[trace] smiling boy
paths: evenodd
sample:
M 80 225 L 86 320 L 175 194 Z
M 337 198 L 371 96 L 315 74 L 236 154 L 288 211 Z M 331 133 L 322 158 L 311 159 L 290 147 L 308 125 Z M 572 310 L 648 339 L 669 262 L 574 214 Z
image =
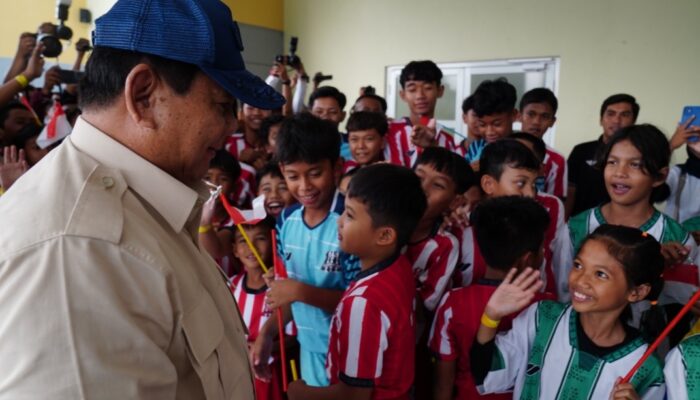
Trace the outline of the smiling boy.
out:
M 301 377 L 312 386 L 325 386 L 329 383 L 325 371 L 325 361 L 328 348 L 329 327 L 331 316 L 344 290 L 357 271 L 358 263 L 339 249 L 337 220 L 344 209 L 344 199 L 335 188 L 341 172 L 341 161 L 339 157 L 339 146 L 340 138 L 333 124 L 310 115 L 299 115 L 284 121 L 279 132 L 276 157 L 290 193 L 299 203 L 284 210 L 278 219 L 279 245 L 278 250 L 286 267 L 289 279 L 271 281 L 268 296 L 268 303 L 273 310 L 281 306 L 289 320 L 289 304 L 298 330 L 298 339 L 301 349 Z M 267 366 L 259 361 L 267 359 L 273 339 L 277 333 L 276 321 L 271 321 L 262 328 L 254 349 L 254 360 L 257 375 L 264 376 L 268 373 Z
M 341 249 L 359 258 L 362 270 L 345 292 L 332 319 L 330 344 L 327 359 L 327 371 L 331 385 L 324 388 L 314 388 L 306 385 L 304 381 L 296 381 L 290 384 L 288 393 L 290 400 L 339 399 L 408 399 L 414 376 L 414 364 L 413 353 L 415 345 L 413 307 L 415 292 L 414 281 L 409 262 L 398 251 L 407 242 L 426 206 L 418 178 L 407 168 L 379 163 L 359 170 L 350 183 L 345 211 L 337 222 Z
M 413 61 L 407 64 L 401 72 L 400 79 L 401 89 L 399 93 L 401 98 L 408 106 L 410 113 L 408 117 L 394 119 L 390 124 L 387 139 L 387 144 L 392 147 L 392 152 L 396 152 L 400 158 L 397 163 L 401 165 L 410 167 L 414 165 L 416 158 L 425 147 L 437 146 L 444 147 L 452 151 L 461 151 L 454 141 L 452 136 L 438 126 L 432 125 L 427 121 L 434 119 L 437 101 L 444 94 L 444 87 L 441 82 L 443 75 L 440 69 L 434 62 L 428 60 L 424 61 Z

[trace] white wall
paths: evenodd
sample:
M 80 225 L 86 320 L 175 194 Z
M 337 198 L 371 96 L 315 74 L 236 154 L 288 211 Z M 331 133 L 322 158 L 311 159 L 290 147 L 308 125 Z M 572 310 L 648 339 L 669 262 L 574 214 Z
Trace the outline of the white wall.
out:
M 437 62 L 447 62 L 542 56 L 561 56 L 559 88 L 560 111 L 555 147 L 567 154 L 576 143 L 597 137 L 601 132 L 598 123 L 600 105 L 605 97 L 616 92 L 626 92 L 635 96 L 641 105 L 639 121 L 657 124 L 670 136 L 685 104 L 700 104 L 700 22 L 700 0 L 659 1 L 655 0 L 432 0 L 285 0 L 285 44 L 290 36 L 299 36 L 298 51 L 310 74 L 320 70 L 335 76 L 331 83 L 354 99 L 360 87 L 369 84 L 383 91 L 385 67 L 418 59 L 431 59 Z

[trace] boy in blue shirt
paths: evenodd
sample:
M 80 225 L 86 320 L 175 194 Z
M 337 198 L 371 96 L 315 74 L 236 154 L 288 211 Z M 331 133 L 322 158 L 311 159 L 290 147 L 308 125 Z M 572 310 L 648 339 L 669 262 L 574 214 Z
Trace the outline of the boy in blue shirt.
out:
M 293 317 L 297 327 L 300 347 L 301 376 L 310 386 L 327 386 L 329 382 L 325 370 L 326 355 L 328 348 L 330 320 L 343 292 L 359 269 L 357 260 L 341 252 L 339 245 L 337 220 L 344 210 L 344 198 L 335 188 L 341 174 L 342 162 L 339 156 L 340 138 L 334 125 L 310 115 L 299 115 L 284 121 L 277 138 L 277 149 L 275 155 L 289 190 L 299 203 L 284 210 L 278 219 L 278 251 L 285 265 L 289 278 L 270 282 L 266 301 L 272 310 L 281 307 L 287 321 Z M 253 363 L 257 375 L 263 378 L 267 376 L 267 359 L 277 333 L 277 321 L 273 318 L 263 327 L 253 348 Z

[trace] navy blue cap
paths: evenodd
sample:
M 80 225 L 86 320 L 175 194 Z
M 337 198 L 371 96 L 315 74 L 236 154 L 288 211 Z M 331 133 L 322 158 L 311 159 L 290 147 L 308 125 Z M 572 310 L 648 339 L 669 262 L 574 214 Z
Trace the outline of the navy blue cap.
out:
M 246 70 L 241 54 L 244 49 L 238 25 L 233 19 L 229 8 L 219 0 L 118 0 L 114 6 L 104 15 L 95 21 L 96 27 L 92 35 L 93 45 L 150 54 L 195 65 L 230 94 L 245 103 L 264 109 L 273 109 L 281 107 L 285 101 L 283 97 L 261 79 Z

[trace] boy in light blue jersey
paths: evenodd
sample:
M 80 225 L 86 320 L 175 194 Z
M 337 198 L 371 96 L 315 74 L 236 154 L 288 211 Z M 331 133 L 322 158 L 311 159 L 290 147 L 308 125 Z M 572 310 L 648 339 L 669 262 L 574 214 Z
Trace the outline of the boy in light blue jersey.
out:
M 287 321 L 293 318 L 297 327 L 301 354 L 301 377 L 311 386 L 325 386 L 329 384 L 325 369 L 326 355 L 328 348 L 330 320 L 343 292 L 360 268 L 357 259 L 341 252 L 339 245 L 337 220 L 344 210 L 344 199 L 336 187 L 342 168 L 342 161 L 339 157 L 340 139 L 334 125 L 310 115 L 300 115 L 283 122 L 278 135 L 275 157 L 283 174 L 289 190 L 299 203 L 284 210 L 278 220 L 278 251 L 290 278 L 270 282 L 267 301 L 272 310 L 281 306 Z M 277 319 L 270 319 L 262 329 L 252 350 L 254 367 L 258 376 L 262 378 L 267 377 L 267 358 L 277 331 Z

